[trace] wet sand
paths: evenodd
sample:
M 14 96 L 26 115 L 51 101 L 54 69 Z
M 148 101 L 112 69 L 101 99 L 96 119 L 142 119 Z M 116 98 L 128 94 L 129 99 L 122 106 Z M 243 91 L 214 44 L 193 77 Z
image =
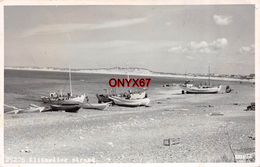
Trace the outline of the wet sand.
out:
M 113 106 L 104 111 L 88 110 L 80 109 L 78 113 L 54 112 L 42 113 L 4 114 L 4 143 L 5 163 L 26 162 L 36 163 L 43 162 L 73 162 L 77 163 L 82 162 L 96 163 L 103 162 L 234 162 L 234 154 L 239 155 L 255 152 L 255 141 L 247 136 L 254 136 L 255 128 L 255 111 L 244 111 L 247 105 L 254 101 L 254 89 L 253 85 L 246 83 L 240 84 L 232 81 L 233 92 L 229 94 L 224 93 L 203 95 L 182 94 L 178 94 L 177 90 L 172 87 L 154 87 L 149 96 L 151 100 L 150 107 L 142 107 L 132 108 Z M 36 96 L 36 94 L 29 94 L 22 95 L 21 89 L 9 91 L 5 87 L 5 103 L 9 102 L 13 105 L 27 106 L 23 100 L 27 97 Z M 163 145 L 163 140 L 169 138 L 179 138 L 179 143 L 168 146 Z M 31 93 L 34 89 L 42 93 L 48 89 L 47 88 L 32 88 Z M 221 112 L 225 115 L 209 116 L 213 113 Z M 40 104 L 40 102 L 26 101 L 31 103 Z M 23 83 L 15 83 L 18 85 Z

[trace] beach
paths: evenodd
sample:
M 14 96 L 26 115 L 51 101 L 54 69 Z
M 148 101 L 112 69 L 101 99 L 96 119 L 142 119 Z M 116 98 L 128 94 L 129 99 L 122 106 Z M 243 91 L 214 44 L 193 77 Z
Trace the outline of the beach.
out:
M 236 157 L 255 152 L 255 141 L 249 137 L 255 135 L 255 111 L 244 111 L 249 104 L 255 101 L 255 88 L 253 83 L 228 81 L 213 81 L 212 84 L 228 85 L 234 90 L 230 93 L 225 93 L 223 89 L 219 94 L 181 94 L 181 90 L 176 87 L 161 87 L 167 83 L 182 83 L 186 78 L 152 77 L 151 86 L 147 91 L 151 101 L 148 107 L 139 107 L 133 108 L 113 106 L 104 111 L 80 109 L 77 113 L 56 112 L 13 114 L 4 113 L 4 151 L 6 163 L 21 163 L 25 162 L 34 163 L 47 162 L 66 163 L 149 163 L 184 162 L 234 162 Z M 4 103 L 18 107 L 24 108 L 31 104 L 43 105 L 40 101 L 40 96 L 45 95 L 52 91 L 68 88 L 68 74 L 64 73 L 5 70 L 4 91 Z M 95 93 L 104 93 L 108 80 L 116 75 L 86 74 L 72 74 L 72 83 L 75 94 L 87 93 L 91 102 L 96 103 Z M 176 141 L 168 145 L 163 144 L 165 140 Z M 9 110 L 5 107 L 5 112 Z

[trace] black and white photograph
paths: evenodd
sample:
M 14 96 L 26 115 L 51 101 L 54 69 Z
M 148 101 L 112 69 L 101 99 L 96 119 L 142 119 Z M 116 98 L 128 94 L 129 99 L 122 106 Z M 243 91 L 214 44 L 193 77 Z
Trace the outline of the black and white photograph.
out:
M 255 96 L 255 41 L 256 37 L 255 30 L 256 4 L 156 5 L 55 5 L 3 5 L 4 51 L 3 108 L 4 124 L 4 164 L 75 163 L 219 163 L 256 163 Z

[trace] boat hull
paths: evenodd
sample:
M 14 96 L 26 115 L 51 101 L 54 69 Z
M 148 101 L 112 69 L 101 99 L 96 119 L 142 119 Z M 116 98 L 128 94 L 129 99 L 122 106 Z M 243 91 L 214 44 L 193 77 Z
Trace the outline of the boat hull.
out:
M 85 95 L 80 95 L 82 96 L 74 97 L 73 97 L 67 100 L 61 101 L 60 104 L 79 104 L 83 103 L 86 97 Z
M 186 93 L 189 94 L 214 94 L 218 93 L 221 89 L 221 86 L 219 86 L 217 87 L 202 88 L 196 87 L 192 87 L 186 88 Z
M 84 103 L 86 104 L 82 104 L 82 108 L 85 109 L 93 109 L 100 110 L 104 110 L 109 107 L 110 103 L 100 103 L 96 104 Z
M 52 112 L 53 111 L 58 111 L 73 112 L 77 112 L 81 107 L 78 105 L 51 105 Z
M 217 94 L 218 92 L 219 91 L 209 92 L 202 92 L 198 91 L 200 92 L 196 91 L 188 91 L 185 93 L 190 94 Z
M 113 96 L 118 96 L 125 97 L 131 100 L 144 99 L 147 95 L 145 91 L 142 91 L 142 92 L 124 93 L 119 95 L 113 94 L 96 94 L 96 96 L 98 99 L 98 103 L 107 103 L 112 101 L 112 102 L 114 101 L 109 98 Z
M 150 99 L 148 98 L 140 99 L 132 100 L 126 99 L 119 97 L 118 97 L 112 96 L 114 97 L 109 97 L 116 105 L 123 106 L 133 107 L 142 106 L 148 106 L 149 102 L 150 104 Z
M 41 98 L 44 103 L 55 104 L 71 104 L 71 105 L 75 104 L 79 104 L 83 103 L 86 97 L 86 95 L 82 95 L 77 97 L 72 97 L 68 99 L 64 99 L 54 98 L 44 96 L 42 97 Z

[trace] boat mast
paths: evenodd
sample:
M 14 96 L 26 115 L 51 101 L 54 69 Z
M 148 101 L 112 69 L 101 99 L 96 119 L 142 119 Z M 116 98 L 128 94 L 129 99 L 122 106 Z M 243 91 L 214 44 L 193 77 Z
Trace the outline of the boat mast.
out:
M 129 82 L 130 78 L 128 72 L 127 73 L 127 79 Z
M 126 66 L 126 70 L 127 80 L 129 83 L 130 77 L 128 71 L 129 69 L 127 64 Z M 130 87 L 129 89 L 128 87 L 128 91 L 131 91 Z
M 208 77 L 209 75 L 208 79 L 208 83 L 210 87 L 210 66 L 209 64 L 208 71 Z
M 69 78 L 70 90 L 70 94 L 72 97 L 72 91 L 71 78 L 71 70 L 69 66 Z
M 127 64 L 126 66 L 126 72 L 128 82 L 130 79 L 128 71 L 129 69 Z

